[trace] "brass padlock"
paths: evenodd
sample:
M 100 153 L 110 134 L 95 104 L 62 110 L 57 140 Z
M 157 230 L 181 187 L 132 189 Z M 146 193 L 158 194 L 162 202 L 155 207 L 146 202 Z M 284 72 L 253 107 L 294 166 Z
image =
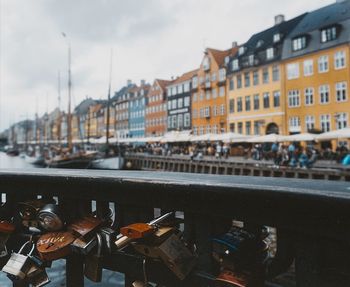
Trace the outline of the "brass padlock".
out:
M 196 258 L 185 245 L 180 239 L 177 235 L 173 234 L 168 238 L 161 244 L 157 247 L 157 251 L 164 264 L 181 280 L 185 279 L 185 278 L 192 270 L 195 266 L 196 262 Z
M 44 268 L 39 268 L 37 273 L 34 275 L 30 277 L 28 275 L 28 280 L 27 278 L 28 283 L 32 285 L 32 287 L 41 287 L 46 285 L 51 282 Z
M 102 260 L 102 253 L 103 243 L 102 236 L 98 233 L 96 234 L 97 242 L 97 249 L 96 253 L 88 254 L 85 260 L 85 266 L 84 273 L 87 278 L 94 282 L 101 282 L 102 278 L 102 264 L 101 266 Z
M 29 257 L 33 252 L 35 247 L 35 246 L 32 242 L 28 241 L 21 247 L 21 248 L 18 253 L 12 253 L 11 257 L 3 268 L 2 271 L 4 271 L 11 280 L 18 280 L 23 279 L 25 278 L 27 273 L 34 263 Z M 25 250 L 23 249 L 29 245 L 27 244 L 31 244 L 31 248 L 28 254 L 26 255 L 25 255 L 21 253 Z

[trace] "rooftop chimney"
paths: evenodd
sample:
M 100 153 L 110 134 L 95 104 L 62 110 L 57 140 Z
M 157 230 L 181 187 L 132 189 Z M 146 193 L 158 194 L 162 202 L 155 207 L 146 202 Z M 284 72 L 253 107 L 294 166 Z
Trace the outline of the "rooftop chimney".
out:
M 238 45 L 237 41 L 233 41 L 232 44 L 232 48 L 236 48 Z
M 275 25 L 278 25 L 284 22 L 285 20 L 285 16 L 282 14 L 278 14 L 280 15 L 276 15 L 275 18 Z
M 132 85 L 132 80 L 128 79 L 127 81 L 127 85 L 128 87 Z

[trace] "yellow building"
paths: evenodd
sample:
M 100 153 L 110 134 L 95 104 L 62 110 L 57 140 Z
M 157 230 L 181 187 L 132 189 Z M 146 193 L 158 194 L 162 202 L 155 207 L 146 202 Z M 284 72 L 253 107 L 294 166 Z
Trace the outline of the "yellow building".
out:
M 282 134 L 286 134 L 285 116 L 286 112 L 284 103 L 285 99 L 285 94 L 283 93 L 284 77 L 284 69 L 281 61 L 281 57 L 284 38 L 289 34 L 305 15 L 286 21 L 285 22 L 283 14 L 275 17 L 275 26 L 254 35 L 244 44 L 240 46 L 236 54 L 230 58 L 228 62 L 227 75 L 227 84 L 228 130 L 232 132 L 248 135 L 261 135 L 273 133 Z
M 350 5 L 349 0 L 341 3 L 336 3 L 312 12 L 307 15 L 285 41 L 285 46 L 283 50 L 283 56 L 286 77 L 285 84 L 286 103 L 287 109 L 286 119 L 289 134 L 309 132 L 314 131 L 325 132 L 348 127 L 350 108 L 349 94 L 348 90 L 350 73 L 349 66 L 349 39 L 347 31 L 350 27 L 349 21 L 350 17 Z M 323 15 L 328 15 L 326 20 Z

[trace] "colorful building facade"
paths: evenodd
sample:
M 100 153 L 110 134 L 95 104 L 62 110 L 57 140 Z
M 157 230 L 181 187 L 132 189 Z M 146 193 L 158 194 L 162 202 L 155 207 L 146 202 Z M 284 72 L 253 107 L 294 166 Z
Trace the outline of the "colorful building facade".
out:
M 169 86 L 170 81 L 156 79 L 153 84 L 146 98 L 146 102 L 147 106 L 146 105 L 145 126 L 145 135 L 150 137 L 151 136 L 161 136 L 165 134 L 167 130 L 167 111 L 166 88 L 168 84 Z
M 350 27 L 350 1 L 346 1 L 330 5 L 309 13 L 286 39 L 283 51 L 283 57 L 285 68 L 286 115 L 287 133 L 291 134 L 309 132 L 325 132 L 348 127 L 350 110 L 349 91 L 350 68 L 349 63 L 350 52 L 349 47 L 350 41 L 349 37 Z

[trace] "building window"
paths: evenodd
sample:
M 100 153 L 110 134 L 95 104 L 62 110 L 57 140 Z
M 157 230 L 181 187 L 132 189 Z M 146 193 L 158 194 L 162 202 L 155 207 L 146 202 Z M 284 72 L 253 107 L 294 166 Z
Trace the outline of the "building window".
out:
M 226 70 L 224 69 L 220 69 L 219 72 L 219 81 L 221 82 L 225 81 L 226 77 Z
M 178 101 L 178 108 L 182 108 L 183 106 L 183 98 L 179 98 Z
M 331 121 L 330 123 L 331 116 L 328 114 L 324 115 L 321 115 L 320 120 L 321 125 L 321 129 L 323 132 L 327 132 L 331 130 L 330 129 Z
M 306 48 L 307 41 L 306 40 L 306 36 L 302 36 L 297 38 L 296 38 L 292 40 L 292 50 L 294 51 L 298 51 L 303 49 Z
M 308 115 L 305 117 L 305 121 L 306 131 L 308 132 L 314 129 L 315 127 L 315 120 L 314 116 L 310 115 Z
M 238 97 L 237 100 L 237 112 L 242 112 L 242 97 Z
M 186 127 L 190 127 L 190 113 L 185 113 L 184 116 L 184 126 Z
M 340 113 L 336 114 L 337 129 L 342 129 L 347 127 L 348 126 L 347 122 L 348 124 L 348 114 L 346 113 Z
M 204 93 L 202 90 L 200 93 L 199 100 L 202 101 L 204 100 Z
M 262 73 L 263 71 L 263 82 L 264 84 L 269 83 L 269 74 L 268 67 L 264 67 Z
M 212 88 L 212 95 L 213 99 L 217 98 L 217 89 L 216 88 Z
M 258 121 L 254 121 L 254 135 L 260 135 L 260 122 Z
M 242 75 L 237 75 L 237 81 L 236 79 L 237 85 L 237 89 L 243 88 L 242 87 Z
M 248 62 L 249 60 L 249 65 L 252 65 L 250 66 L 254 65 L 254 55 L 249 55 Z
M 245 99 L 245 109 L 246 111 L 250 111 L 251 109 L 251 100 L 250 96 L 246 96 Z
M 235 131 L 235 123 L 230 123 L 229 128 L 230 126 L 230 132 L 234 133 Z
M 204 133 L 204 127 L 202 126 L 200 126 L 199 133 L 201 135 L 205 134 Z
M 279 81 L 280 79 L 280 73 L 279 66 L 277 65 L 273 65 L 272 71 L 272 75 L 273 81 Z
M 211 92 L 210 91 L 206 91 L 206 100 L 210 100 L 211 96 Z
M 305 98 L 305 105 L 313 105 L 314 103 L 314 89 L 310 87 L 308 88 L 306 88 L 304 92 Z
M 319 57 L 318 63 L 318 67 L 319 73 L 323 73 L 328 72 L 329 68 L 328 61 L 328 56 L 323 56 Z
M 224 97 L 225 95 L 225 87 L 220 87 L 219 90 L 219 95 L 220 97 Z
M 198 129 L 195 125 L 195 127 L 193 127 L 193 135 L 197 135 L 198 133 Z
M 298 117 L 290 117 L 289 120 L 289 130 L 293 132 L 297 132 L 300 131 L 300 118 Z
M 213 116 L 217 116 L 217 106 L 214 105 L 212 108 Z
M 194 89 L 198 87 L 198 78 L 196 75 L 192 80 L 192 88 Z
M 274 58 L 274 48 L 268 48 L 266 51 L 266 58 L 269 60 Z
M 184 105 L 185 107 L 189 107 L 190 105 L 190 97 L 188 96 L 184 98 Z
M 258 110 L 260 108 L 259 95 L 260 94 L 255 94 L 254 97 L 254 110 Z
M 334 63 L 335 69 L 340 69 L 345 68 L 346 64 L 345 57 L 345 51 L 339 51 L 335 53 L 334 58 Z
M 215 82 L 217 77 L 216 78 L 216 74 L 217 73 L 213 72 L 211 77 L 211 81 L 214 82 Z
M 336 26 L 332 26 L 321 30 L 321 42 L 323 43 L 331 41 L 336 39 L 337 37 L 337 28 Z
M 235 100 L 234 99 L 230 99 L 229 102 L 229 111 L 230 113 L 234 113 L 235 105 Z
M 336 83 L 336 98 L 337 102 L 342 102 L 347 100 L 347 83 L 345 82 L 338 82 L 340 83 Z
M 232 61 L 232 71 L 236 71 L 239 70 L 239 61 L 240 60 L 236 59 Z
M 205 107 L 204 111 L 204 115 L 206 118 L 210 117 L 210 107 Z
M 208 135 L 211 131 L 211 126 L 209 125 L 208 124 L 206 128 L 206 132 Z
M 319 87 L 320 102 L 321 104 L 325 104 L 329 103 L 330 98 L 329 93 L 329 86 L 327 85 L 323 85 Z
M 269 93 L 267 92 L 265 93 L 263 93 L 263 105 L 265 109 L 270 107 L 270 102 Z
M 300 105 L 300 95 L 299 90 L 292 90 L 288 92 L 288 106 L 291 107 L 299 107 Z
M 245 86 L 245 87 L 249 87 L 250 85 L 250 74 L 251 73 L 247 72 L 244 74 Z
M 251 122 L 249 121 L 245 123 L 246 133 L 246 135 L 251 135 Z
M 243 133 L 243 124 L 244 123 L 240 122 L 238 124 L 238 133 L 241 134 Z
M 172 109 L 176 109 L 177 107 L 177 103 L 176 99 L 174 100 L 172 100 Z
M 279 107 L 280 105 L 280 91 L 274 91 L 273 93 L 273 97 L 274 107 Z
M 198 114 L 198 110 L 197 109 L 193 109 L 193 111 L 192 115 L 194 119 L 197 118 Z
M 178 128 L 182 128 L 183 126 L 183 114 L 179 114 L 178 117 L 178 121 L 177 126 Z
M 313 60 L 305 60 L 303 64 L 304 68 L 304 76 L 309 76 L 313 75 Z
M 225 106 L 226 105 L 222 104 L 220 106 L 220 115 L 225 115 Z
M 232 77 L 229 82 L 229 87 L 230 91 L 234 90 L 234 81 L 233 77 Z
M 287 76 L 288 80 L 295 79 L 299 78 L 299 63 L 292 63 L 287 65 Z
M 258 70 L 257 70 L 253 72 L 253 84 L 254 86 L 259 85 L 259 74 Z
M 280 41 L 281 39 L 281 34 L 279 33 L 277 33 L 273 35 L 273 42 L 276 43 Z

